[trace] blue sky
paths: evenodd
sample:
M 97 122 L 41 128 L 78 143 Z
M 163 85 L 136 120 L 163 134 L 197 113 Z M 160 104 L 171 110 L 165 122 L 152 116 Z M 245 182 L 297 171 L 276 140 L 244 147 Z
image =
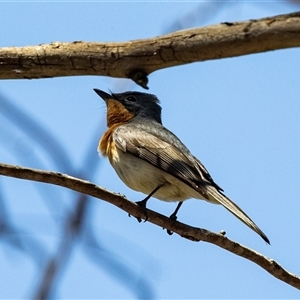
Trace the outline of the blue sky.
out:
M 228 237 L 274 259 L 292 273 L 300 274 L 298 234 L 300 229 L 299 212 L 300 156 L 299 122 L 300 114 L 299 49 L 288 49 L 241 57 L 197 63 L 161 70 L 149 76 L 149 92 L 157 95 L 161 101 L 164 125 L 174 132 L 203 163 L 228 196 L 244 209 L 269 237 L 272 246 L 267 246 L 259 237 L 223 208 L 196 200 L 186 201 L 177 216 L 181 222 L 215 231 L 225 230 Z M 90 227 L 86 226 L 82 239 L 74 248 L 60 277 L 53 297 L 62 299 L 71 298 L 138 298 L 135 288 L 143 278 L 151 292 L 147 295 L 159 299 L 184 298 L 300 298 L 297 290 L 274 278 L 261 268 L 248 261 L 210 244 L 190 242 L 175 235 L 170 237 L 161 229 L 149 223 L 140 223 L 115 207 L 99 200 L 91 199 L 89 221 L 97 239 L 106 250 L 99 253 L 98 264 L 87 254 L 94 248 L 85 238 Z M 299 10 L 299 6 L 281 2 L 251 2 L 74 2 L 27 2 L 0 3 L 3 13 L 0 22 L 1 32 L 0 47 L 34 45 L 56 41 L 67 42 L 76 41 L 113 42 L 158 36 L 172 30 L 230 21 L 246 20 L 290 12 Z M 132 191 L 121 182 L 105 158 L 97 158 L 97 141 L 105 130 L 105 106 L 92 88 L 121 92 L 127 90 L 144 91 L 127 79 L 85 76 L 34 80 L 0 80 L 0 94 L 43 126 L 63 148 L 74 173 L 81 169 L 87 155 L 99 163 L 93 173 L 86 170 L 83 177 L 111 190 L 125 195 L 135 201 L 143 199 L 144 195 Z M 73 209 L 75 193 L 58 188 L 39 186 L 9 178 L 1 178 L 0 189 L 13 224 L 41 242 L 50 256 L 55 252 L 60 242 L 65 210 Z M 0 113 L 0 161 L 4 162 L 64 172 L 68 167 L 57 164 L 42 142 L 26 136 L 18 124 L 5 114 Z M 41 260 L 37 266 L 29 256 L 17 250 L 3 239 L 0 245 L 0 298 L 28 298 L 34 295 L 45 261 Z M 147 207 L 166 215 L 173 213 L 176 204 L 150 199 Z M 114 264 L 110 263 L 110 254 L 129 268 L 136 275 L 127 278 Z

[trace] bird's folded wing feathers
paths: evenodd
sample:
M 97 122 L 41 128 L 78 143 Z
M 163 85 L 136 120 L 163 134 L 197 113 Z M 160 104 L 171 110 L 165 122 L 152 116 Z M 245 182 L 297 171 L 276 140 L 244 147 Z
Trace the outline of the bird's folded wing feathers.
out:
M 196 162 L 196 167 L 198 171 L 199 172 L 200 172 L 205 176 L 206 180 L 207 180 L 212 183 L 212 184 L 217 190 L 222 191 L 224 190 L 220 187 L 220 186 L 216 184 L 207 170 L 201 162 L 195 157 L 193 157 L 195 162 Z
M 198 160 L 192 161 L 188 158 L 178 149 L 174 146 L 166 142 L 152 134 L 140 129 L 135 128 L 134 133 L 129 130 L 126 130 L 122 128 L 118 128 L 115 132 L 113 137 L 117 147 L 118 147 L 123 151 L 138 157 L 148 162 L 158 168 L 172 175 L 193 188 L 197 189 L 200 193 L 204 193 L 200 186 L 207 185 L 215 185 L 213 181 L 211 182 L 206 179 L 208 175 L 204 174 L 200 167 L 203 167 L 205 171 L 209 176 L 211 178 L 207 171 Z

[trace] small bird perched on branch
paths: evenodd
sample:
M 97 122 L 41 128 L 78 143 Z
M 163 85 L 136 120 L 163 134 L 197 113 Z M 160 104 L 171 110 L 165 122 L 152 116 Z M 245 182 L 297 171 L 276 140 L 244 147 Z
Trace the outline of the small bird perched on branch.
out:
M 156 96 L 151 94 L 136 92 L 113 93 L 109 94 L 98 89 L 93 90 L 105 101 L 107 108 L 107 123 L 108 129 L 103 135 L 99 143 L 98 151 L 109 158 L 111 164 L 123 182 L 132 189 L 148 195 L 145 199 L 136 203 L 145 208 L 148 200 L 152 196 L 164 201 L 175 201 L 179 202 L 174 212 L 169 218 L 177 219 L 176 215 L 184 200 L 191 198 L 201 199 L 216 204 L 221 204 L 228 210 L 263 238 L 269 244 L 269 240 L 259 227 L 233 202 L 222 193 L 222 189 L 215 183 L 209 173 L 203 165 L 176 136 L 162 125 L 161 114 L 161 107 Z

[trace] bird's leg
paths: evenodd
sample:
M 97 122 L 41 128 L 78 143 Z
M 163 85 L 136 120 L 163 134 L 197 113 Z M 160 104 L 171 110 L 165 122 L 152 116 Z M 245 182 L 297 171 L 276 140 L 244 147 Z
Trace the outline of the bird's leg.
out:
M 182 201 L 180 202 L 179 202 L 175 210 L 170 216 L 169 218 L 175 222 L 177 219 L 177 214 L 180 208 L 183 203 Z
M 146 209 L 146 205 L 148 200 L 152 197 L 154 193 L 158 191 L 164 184 L 160 184 L 162 185 L 159 185 L 144 199 L 140 201 L 138 201 L 135 203 L 144 209 L 145 218 L 145 222 L 147 221 L 148 217 Z M 140 219 L 137 220 L 140 222 Z
M 177 214 L 180 208 L 183 203 L 182 201 L 180 202 L 179 202 L 174 212 L 171 214 L 169 218 L 172 220 L 173 220 L 173 225 L 177 219 Z M 168 230 L 167 229 L 167 233 L 170 235 L 174 234 L 173 233 L 172 231 Z

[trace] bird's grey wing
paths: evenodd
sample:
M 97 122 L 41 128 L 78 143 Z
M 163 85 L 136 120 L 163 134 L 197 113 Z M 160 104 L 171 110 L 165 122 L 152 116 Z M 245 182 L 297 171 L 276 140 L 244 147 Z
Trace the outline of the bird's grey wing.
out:
M 220 186 L 216 184 L 206 168 L 204 166 L 196 157 L 193 157 L 195 162 L 196 162 L 196 168 L 197 168 L 199 173 L 202 173 L 205 178 L 210 182 L 212 183 L 212 184 L 217 190 L 222 191 L 224 190 L 220 187 Z
M 156 167 L 172 175 L 196 190 L 202 194 L 206 192 L 200 187 L 207 185 L 214 185 L 208 181 L 202 173 L 199 173 L 198 169 L 195 167 L 195 163 L 190 161 L 179 149 L 154 135 L 136 127 L 132 131 L 130 126 L 125 125 L 117 128 L 114 133 L 113 137 L 117 147 L 123 151 L 138 157 L 146 161 Z M 204 194 L 203 196 L 208 199 Z
M 197 173 L 197 177 L 201 179 L 201 182 L 206 181 L 215 187 L 218 191 L 224 191 L 221 187 L 216 184 L 207 170 L 201 162 L 195 157 L 191 153 L 187 147 L 183 144 L 179 138 L 166 128 L 159 123 L 148 120 L 142 120 L 144 121 L 137 124 L 133 124 L 133 126 L 137 127 L 141 130 L 143 130 L 152 135 L 167 143 L 169 145 L 171 145 L 177 149 L 185 158 L 184 160 L 187 165 L 191 168 Z

